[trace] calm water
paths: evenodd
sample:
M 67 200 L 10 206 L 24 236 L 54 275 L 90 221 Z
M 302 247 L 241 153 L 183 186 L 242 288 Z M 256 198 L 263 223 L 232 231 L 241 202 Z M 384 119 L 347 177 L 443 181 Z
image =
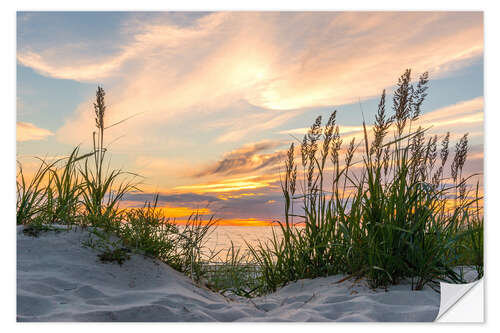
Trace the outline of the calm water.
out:
M 272 228 L 279 236 L 281 233 L 280 228 L 272 226 L 218 226 L 211 234 L 206 244 L 207 247 L 216 251 L 222 250 L 219 257 L 225 257 L 227 252 L 226 250 L 231 247 L 231 240 L 235 247 L 245 249 L 247 248 L 245 241 L 252 245 L 257 245 L 259 241 L 264 242 L 268 239 L 272 238 Z

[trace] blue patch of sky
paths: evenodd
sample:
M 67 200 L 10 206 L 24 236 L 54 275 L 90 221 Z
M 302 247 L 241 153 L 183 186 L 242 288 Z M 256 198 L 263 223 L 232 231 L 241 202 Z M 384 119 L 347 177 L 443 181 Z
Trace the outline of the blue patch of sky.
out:
M 71 80 L 56 79 L 47 77 L 40 75 L 30 68 L 19 65 L 17 67 L 17 97 L 19 102 L 17 113 L 17 120 L 19 121 L 32 123 L 39 127 L 54 131 L 63 125 L 65 120 L 72 115 L 79 104 L 88 99 L 94 94 L 96 88 L 95 84 L 83 83 Z
M 174 12 L 145 12 L 133 13 L 137 19 L 143 19 L 147 20 L 153 24 L 157 24 L 166 23 L 178 26 L 179 27 L 186 27 L 194 25 L 198 19 L 211 14 L 211 12 L 205 12 L 201 11 L 197 12 L 183 12 L 178 11 Z
M 88 52 L 108 54 L 117 51 L 119 47 L 133 35 L 137 33 L 137 28 L 146 21 L 148 24 L 165 23 L 181 26 L 193 25 L 196 20 L 208 14 L 207 12 L 17 12 L 17 27 L 18 49 L 28 46 L 29 48 L 60 46 L 61 42 L 70 43 L 92 45 Z
M 63 125 L 67 118 L 73 115 L 75 110 L 80 103 L 91 98 L 95 92 L 95 84 L 81 83 L 76 81 L 51 78 L 40 75 L 30 68 L 21 65 L 17 65 L 17 79 L 16 83 L 17 91 L 17 121 L 31 123 L 38 127 L 52 131 L 54 133 Z M 50 136 L 43 140 L 37 141 L 17 142 L 17 155 L 38 156 L 42 151 L 44 156 L 58 155 L 69 153 L 73 146 L 60 142 L 54 136 Z M 92 112 L 91 105 L 89 105 L 89 112 Z
M 424 112 L 426 112 L 478 97 L 483 96 L 484 92 L 484 84 L 483 59 L 480 59 L 471 65 L 459 70 L 451 76 L 435 80 L 431 80 L 429 84 L 428 95 Z
M 60 46 L 61 42 L 66 43 L 87 43 L 95 46 L 88 52 L 94 52 L 107 53 L 115 51 L 120 42 L 127 38 L 127 34 L 121 28 L 124 21 L 132 13 L 108 12 L 18 12 L 17 17 L 17 25 L 18 49 L 27 46 L 35 49 L 39 46 L 45 48 L 53 46 Z

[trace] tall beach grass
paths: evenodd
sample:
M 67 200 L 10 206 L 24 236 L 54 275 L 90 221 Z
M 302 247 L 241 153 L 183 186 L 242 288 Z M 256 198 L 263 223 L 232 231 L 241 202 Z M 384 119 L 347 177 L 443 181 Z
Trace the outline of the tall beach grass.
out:
M 40 166 L 30 179 L 24 174 L 22 165 L 18 162 L 17 187 L 16 223 L 29 227 L 29 234 L 37 236 L 40 232 L 54 230 L 51 226 L 57 224 L 87 228 L 93 235 L 84 245 L 98 249 L 100 258 L 106 261 L 116 261 L 121 264 L 129 257 L 127 252 L 132 251 L 161 260 L 178 270 L 187 274 L 194 280 L 198 280 L 206 273 L 202 258 L 206 258 L 204 244 L 215 223 L 213 217 L 206 221 L 196 213 L 191 215 L 185 225 L 178 225 L 166 217 L 167 212 L 157 207 L 157 195 L 152 204 L 146 202 L 142 208 L 130 209 L 121 209 L 120 204 L 126 194 L 132 191 L 139 191 L 138 175 L 118 169 L 111 169 L 105 144 L 105 130 L 122 122 L 106 125 L 106 116 L 105 93 L 103 87 L 98 87 L 94 107 L 95 124 L 96 130 L 92 131 L 93 145 L 91 152 L 80 155 L 80 147 L 76 147 L 69 156 L 50 162 L 40 158 Z
M 481 276 L 483 271 L 483 221 L 480 192 L 469 189 L 472 176 L 463 177 L 462 172 L 468 153 L 468 134 L 464 135 L 456 145 L 453 160 L 449 163 L 449 132 L 442 137 L 426 135 L 428 128 L 417 127 L 422 105 L 427 94 L 428 73 L 422 74 L 415 85 L 411 83 L 411 71 L 407 70 L 399 79 L 392 103 L 393 114 L 389 116 L 386 107 L 386 93 L 382 93 L 371 135 L 363 120 L 363 138 L 357 143 L 354 138 L 345 146 L 339 134 L 339 127 L 336 123 L 336 112 L 332 113 L 323 127 L 321 117 L 317 118 L 300 144 L 301 173 L 297 169 L 296 148 L 293 142 L 288 152 L 282 179 L 282 189 L 285 205 L 285 220 L 279 223 L 282 235 L 275 233 L 273 238 L 256 246 L 249 244 L 250 249 L 262 269 L 261 282 L 269 291 L 273 291 L 291 281 L 340 273 L 365 278 L 373 288 L 397 284 L 403 279 L 410 279 L 413 289 L 420 290 L 427 284 L 441 280 L 459 283 L 464 280 L 455 267 L 461 265 L 473 265 Z M 449 166 L 451 178 L 444 178 L 444 170 Z M 304 226 L 299 228 L 292 222 L 294 218 Z

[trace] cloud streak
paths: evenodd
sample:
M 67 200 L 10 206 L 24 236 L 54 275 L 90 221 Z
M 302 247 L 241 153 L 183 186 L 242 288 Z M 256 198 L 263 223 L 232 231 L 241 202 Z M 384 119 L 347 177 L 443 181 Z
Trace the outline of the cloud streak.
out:
M 206 195 L 202 195 L 194 193 L 181 193 L 179 194 L 158 194 L 158 202 L 177 203 L 205 203 L 216 202 L 222 200 L 215 197 Z M 157 194 L 155 193 L 127 193 L 123 199 L 127 201 L 135 201 L 143 203 L 147 201 L 152 202 L 155 198 Z
M 484 117 L 483 113 L 484 103 L 484 98 L 481 96 L 470 100 L 464 101 L 424 114 L 421 118 L 423 123 L 432 124 L 439 127 L 447 127 L 451 125 L 465 124 L 482 124 Z
M 45 140 L 50 136 L 54 136 L 54 133 L 46 129 L 41 128 L 31 123 L 25 122 L 17 122 L 16 127 L 16 139 L 18 142 L 31 141 Z
M 264 168 L 275 165 L 283 160 L 286 153 L 283 151 L 279 151 L 267 154 L 258 154 L 260 152 L 274 148 L 282 144 L 278 142 L 266 141 L 250 144 L 249 144 L 225 154 L 221 160 L 205 168 L 201 171 L 195 174 L 195 177 L 200 177 L 219 174 L 224 175 L 230 175 L 255 172 Z
M 276 187 L 272 184 L 279 180 L 279 178 L 275 176 L 249 176 L 247 177 L 226 179 L 219 181 L 214 181 L 206 183 L 192 185 L 178 186 L 172 190 L 186 191 L 190 191 L 201 194 L 206 193 L 224 193 L 238 191 L 266 188 L 270 190 Z

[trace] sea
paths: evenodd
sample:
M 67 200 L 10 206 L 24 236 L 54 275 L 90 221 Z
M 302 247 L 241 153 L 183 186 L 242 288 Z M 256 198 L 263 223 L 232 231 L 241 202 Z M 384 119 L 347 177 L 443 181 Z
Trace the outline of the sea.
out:
M 247 243 L 253 246 L 259 245 L 259 242 L 264 243 L 273 237 L 273 229 L 277 236 L 281 237 L 281 230 L 279 226 L 217 226 L 209 235 L 205 244 L 205 247 L 208 251 L 219 254 L 215 258 L 217 262 L 218 260 L 223 261 L 226 256 L 228 249 L 230 249 L 232 243 L 236 249 L 240 249 L 241 254 L 247 250 Z

